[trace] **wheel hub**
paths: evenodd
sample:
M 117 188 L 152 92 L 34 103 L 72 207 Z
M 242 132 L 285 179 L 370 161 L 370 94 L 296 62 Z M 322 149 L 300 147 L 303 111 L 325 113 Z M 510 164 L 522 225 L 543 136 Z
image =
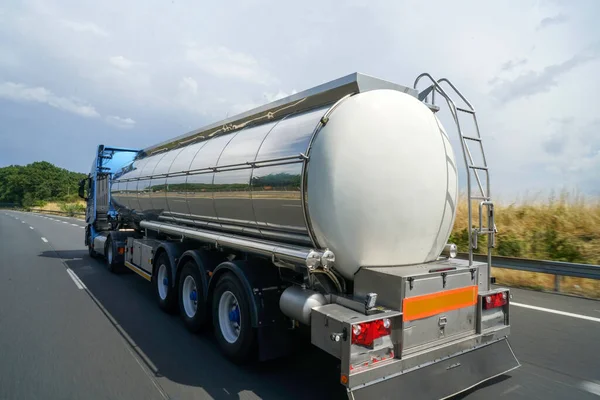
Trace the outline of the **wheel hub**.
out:
M 167 269 L 166 265 L 162 264 L 159 267 L 158 271 L 157 284 L 157 288 L 161 299 L 164 300 L 166 299 L 169 291 L 168 282 L 168 276 Z M 163 284 L 158 284 L 161 283 Z
M 218 307 L 218 316 L 219 326 L 224 339 L 230 343 L 235 343 L 238 339 L 240 335 L 242 326 L 241 319 L 241 314 L 238 300 L 234 294 L 230 291 L 226 291 L 220 296 Z
M 194 278 L 190 275 L 185 277 L 183 285 L 181 294 L 183 302 L 184 309 L 186 314 L 189 318 L 194 318 L 196 314 L 198 305 L 198 293 L 196 284 Z
M 239 324 L 240 320 L 240 315 L 239 308 L 236 304 L 233 309 L 229 312 L 229 320 L 238 324 Z

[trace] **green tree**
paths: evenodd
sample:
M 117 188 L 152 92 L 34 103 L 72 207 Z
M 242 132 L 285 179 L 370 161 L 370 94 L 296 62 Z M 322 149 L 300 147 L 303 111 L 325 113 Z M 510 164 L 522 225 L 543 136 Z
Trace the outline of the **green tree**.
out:
M 78 182 L 86 176 L 85 174 L 69 171 L 55 166 L 48 162 L 43 161 L 41 162 L 36 162 L 23 166 L 12 165 L 4 168 L 0 168 L 0 202 L 13 203 L 28 207 L 34 206 L 46 201 L 67 201 L 77 199 L 77 194 Z

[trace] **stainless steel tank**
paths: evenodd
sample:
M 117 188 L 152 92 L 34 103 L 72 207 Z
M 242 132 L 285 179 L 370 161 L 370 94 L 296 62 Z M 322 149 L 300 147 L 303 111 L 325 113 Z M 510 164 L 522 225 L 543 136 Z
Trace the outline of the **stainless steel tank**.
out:
M 219 124 L 150 149 L 115 176 L 112 188 L 112 202 L 126 218 L 166 223 L 323 250 L 330 249 L 335 254 L 337 271 L 348 279 L 363 265 L 403 265 L 435 260 L 442 251 L 454 222 L 457 187 L 456 165 L 449 141 L 440 123 L 430 109 L 402 87 L 376 80 L 353 90 L 340 91 L 341 84 L 333 85 L 333 89 L 304 92 L 276 104 L 264 112 L 253 111 L 237 119 L 238 124 Z

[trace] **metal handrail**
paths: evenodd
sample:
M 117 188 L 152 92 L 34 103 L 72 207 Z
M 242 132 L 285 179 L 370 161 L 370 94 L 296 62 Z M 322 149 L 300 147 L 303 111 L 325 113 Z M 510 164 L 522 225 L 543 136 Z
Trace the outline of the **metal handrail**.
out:
M 447 83 L 456 93 L 470 109 L 469 111 L 475 112 L 475 108 L 472 105 L 458 89 L 446 78 L 442 78 L 437 81 L 439 83 L 437 84 L 443 83 Z
M 469 227 L 468 231 L 469 247 L 469 264 L 473 264 L 473 251 L 471 243 L 473 243 L 472 234 L 472 212 L 471 189 L 471 174 L 469 168 L 469 160 L 467 157 L 468 149 L 465 149 L 465 145 L 455 103 L 451 98 L 432 76 L 427 73 L 421 73 L 415 80 L 413 87 L 416 89 L 420 80 L 424 77 L 428 78 L 431 81 L 432 103 L 435 103 L 434 94 L 436 90 L 443 96 L 446 101 L 457 127 L 463 155 L 464 162 L 467 174 L 468 202 L 468 217 Z M 481 194 L 485 197 L 485 192 Z M 478 179 L 477 174 L 475 179 Z
M 459 90 L 446 78 L 438 79 L 438 84 L 444 83 L 448 84 L 451 88 L 462 100 L 469 108 L 469 111 L 456 106 L 457 109 L 472 115 L 477 135 L 476 139 L 478 140 L 481 151 L 482 159 L 484 165 L 487 166 L 487 160 L 485 156 L 485 152 L 483 150 L 483 146 L 480 133 L 479 126 L 475 112 L 475 108 L 471 104 Z M 491 199 L 491 192 L 489 174 L 487 170 L 485 171 L 486 175 L 486 182 L 487 190 L 485 193 L 477 170 L 474 168 L 474 174 L 482 196 Z M 473 158 L 468 146 L 464 146 L 471 164 L 475 164 Z

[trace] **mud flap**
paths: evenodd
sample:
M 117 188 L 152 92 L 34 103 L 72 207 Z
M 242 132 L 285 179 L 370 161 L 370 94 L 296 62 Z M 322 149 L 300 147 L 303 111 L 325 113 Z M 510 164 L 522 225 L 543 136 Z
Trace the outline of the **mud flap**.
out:
M 503 339 L 494 343 L 431 364 L 423 367 L 378 380 L 367 384 L 348 389 L 348 396 L 349 400 L 396 399 L 407 396 L 412 400 L 444 399 L 472 388 L 483 382 L 506 373 L 520 366 L 507 340 Z

